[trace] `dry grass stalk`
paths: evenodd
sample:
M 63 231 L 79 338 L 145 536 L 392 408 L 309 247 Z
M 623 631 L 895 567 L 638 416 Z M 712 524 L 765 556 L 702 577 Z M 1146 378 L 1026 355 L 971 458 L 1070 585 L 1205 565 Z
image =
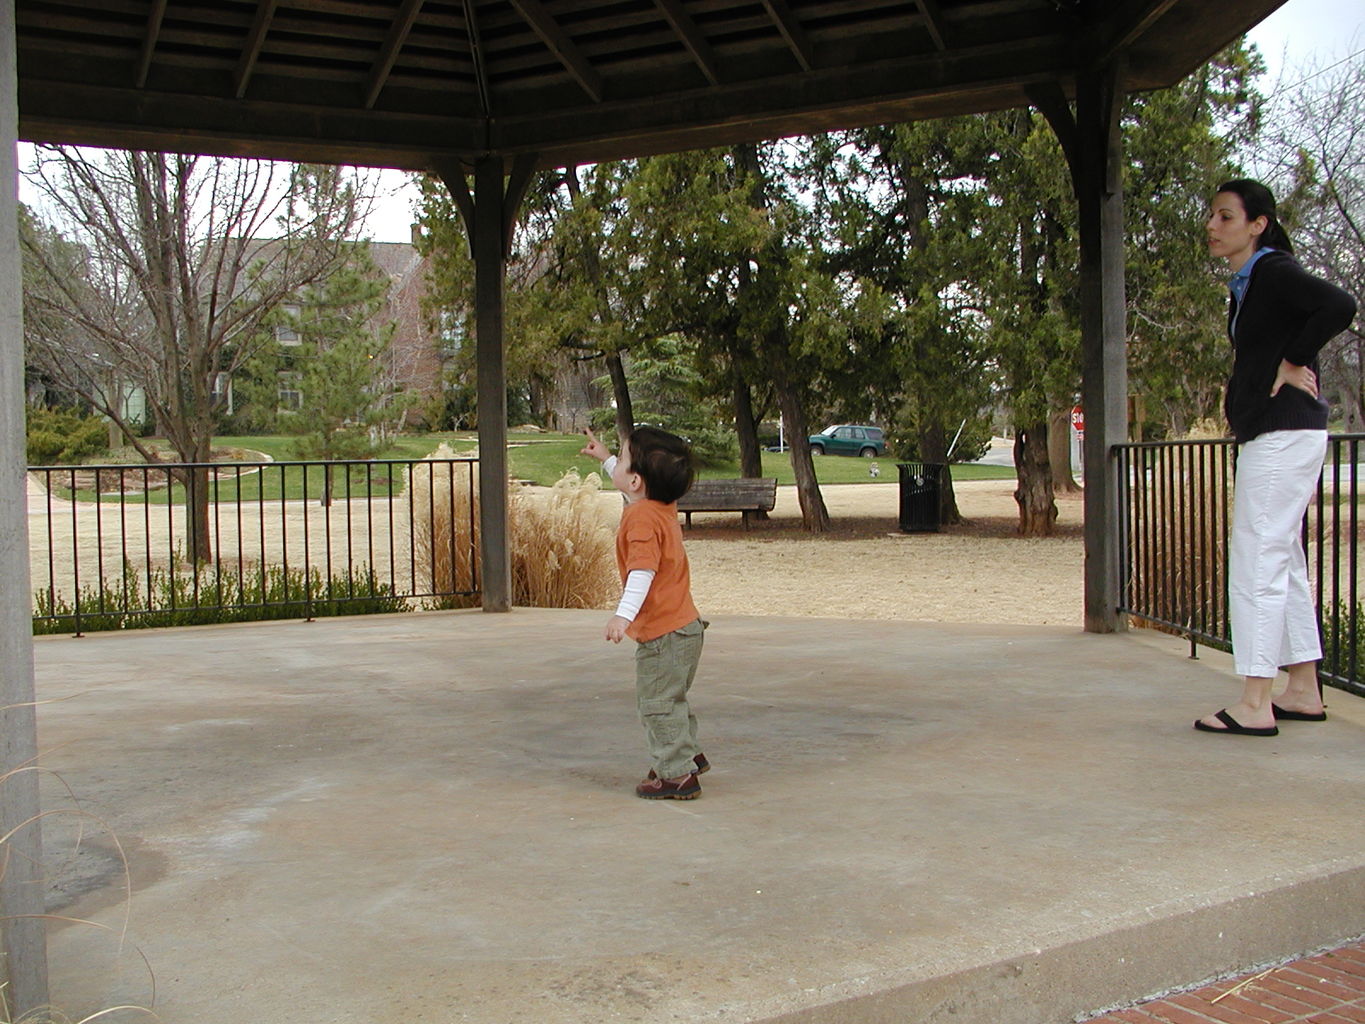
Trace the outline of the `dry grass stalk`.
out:
M 617 595 L 620 585 L 615 565 L 613 525 L 600 502 L 601 477 L 592 473 L 585 479 L 572 470 L 547 491 L 515 487 L 509 493 L 508 522 L 513 604 L 533 607 L 606 608 Z M 471 534 L 470 524 L 477 525 L 478 499 L 471 491 L 469 474 L 439 462 L 455 455 L 444 444 L 429 457 L 433 462 L 410 469 L 408 478 L 414 547 L 417 553 L 418 571 L 433 592 L 444 593 L 472 588 L 480 570 L 477 537 Z M 478 597 L 442 599 L 445 607 L 476 606 Z
M 406 485 L 412 522 L 412 536 L 418 576 L 432 592 L 444 594 L 473 589 L 477 568 L 477 537 L 472 531 L 478 524 L 478 498 L 465 464 L 448 462 L 456 457 L 454 451 L 443 442 L 427 459 L 408 468 Z M 477 606 L 477 597 L 452 598 L 447 606 Z
M 511 493 L 509 507 L 513 602 L 524 606 L 570 608 L 607 608 L 618 594 L 621 585 L 615 563 L 613 526 L 603 512 L 599 494 L 602 479 L 595 473 L 582 478 L 572 469 L 547 492 L 521 489 Z

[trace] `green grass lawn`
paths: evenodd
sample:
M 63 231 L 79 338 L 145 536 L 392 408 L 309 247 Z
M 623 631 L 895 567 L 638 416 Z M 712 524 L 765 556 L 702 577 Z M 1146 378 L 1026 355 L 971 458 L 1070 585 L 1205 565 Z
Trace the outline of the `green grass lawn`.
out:
M 515 478 L 549 486 L 573 468 L 581 475 L 600 470 L 596 460 L 578 454 L 584 443 L 583 435 L 541 434 L 510 434 L 508 457 L 510 472 Z M 821 456 L 814 459 L 817 480 L 826 484 L 894 482 L 899 478 L 895 458 L 867 459 L 839 456 Z M 478 441 L 472 434 L 426 435 L 402 439 L 417 446 L 399 457 L 423 457 L 443 439 L 457 452 L 472 450 Z M 985 479 L 1012 479 L 1015 473 L 1012 468 L 962 464 L 952 466 L 954 480 Z M 777 478 L 779 486 L 795 484 L 789 454 L 763 452 L 763 475 Z M 703 467 L 698 474 L 702 478 L 730 478 L 739 476 L 739 464 L 735 463 Z M 869 469 L 874 462 L 880 469 L 880 477 L 871 477 Z
M 374 464 L 351 466 L 347 472 L 334 467 L 330 472 L 332 493 L 338 497 L 383 497 L 403 490 L 405 477 L 403 466 L 385 466 L 381 460 L 412 460 L 426 458 L 444 442 L 457 456 L 472 453 L 477 447 L 477 436 L 472 432 L 405 435 L 396 439 Z M 509 433 L 508 464 L 513 478 L 549 486 L 573 468 L 583 475 L 601 469 L 596 460 L 578 454 L 584 442 L 582 435 Z M 291 466 L 238 473 L 219 472 L 214 499 L 224 501 L 320 498 L 324 484 L 324 468 Z M 895 458 L 868 459 L 824 455 L 813 460 L 818 480 L 824 484 L 867 483 L 895 483 L 899 478 Z M 214 438 L 214 450 L 241 450 L 243 460 L 258 461 L 257 452 L 283 463 L 295 460 L 294 439 L 287 436 L 225 437 Z M 952 467 L 953 480 L 1013 478 L 1012 468 L 959 464 Z M 788 454 L 763 453 L 763 475 L 775 477 L 781 486 L 795 483 Z M 739 476 L 738 463 L 704 467 L 699 474 L 702 478 L 723 478 Z M 151 491 L 151 502 L 183 501 L 182 487 Z M 81 493 L 76 496 L 83 500 L 93 500 L 93 494 Z M 876 478 L 869 473 L 874 463 L 881 472 Z M 126 500 L 140 500 L 131 494 Z

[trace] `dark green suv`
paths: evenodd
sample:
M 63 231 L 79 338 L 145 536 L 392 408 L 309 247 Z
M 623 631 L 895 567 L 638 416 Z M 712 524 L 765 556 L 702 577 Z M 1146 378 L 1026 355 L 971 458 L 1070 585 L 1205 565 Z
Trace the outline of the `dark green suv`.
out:
M 808 440 L 814 455 L 828 454 L 858 456 L 871 458 L 885 456 L 886 448 L 883 431 L 875 426 L 861 425 L 833 425 L 818 434 L 808 436 Z

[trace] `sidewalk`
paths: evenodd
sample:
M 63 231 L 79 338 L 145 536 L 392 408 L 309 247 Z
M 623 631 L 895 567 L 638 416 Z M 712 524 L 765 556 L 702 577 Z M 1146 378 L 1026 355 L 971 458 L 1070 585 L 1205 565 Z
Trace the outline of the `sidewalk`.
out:
M 1092 1019 L 1085 1024 L 1148 1024 L 1155 1021 L 1171 1024 L 1251 1024 L 1258 1021 L 1267 1024 L 1360 1024 L 1365 1021 L 1365 940 L 1341 948 L 1185 992 L 1152 1000 Z
M 1184 642 L 1159 633 L 1100 636 L 1069 628 L 714 615 L 694 697 L 712 770 L 697 802 L 655 804 L 632 796 L 645 768 L 631 688 L 631 652 L 601 641 L 601 612 L 520 609 L 505 615 L 454 611 L 35 639 L 47 850 L 52 870 L 50 956 L 53 1001 L 73 1020 L 116 1005 L 151 1005 L 168 1024 L 260 1019 L 275 1024 L 586 1024 L 750 1024 L 1056 1024 L 1356 940 L 1365 930 L 1364 701 L 1334 695 L 1328 721 L 1253 740 L 1194 732 L 1192 718 L 1227 695 L 1231 673 L 1225 655 L 1189 660 Z M 1167 1024 L 1257 1019 L 1199 1016 L 1174 1002 Z M 1357 1007 L 1318 1021 L 1361 1023 Z

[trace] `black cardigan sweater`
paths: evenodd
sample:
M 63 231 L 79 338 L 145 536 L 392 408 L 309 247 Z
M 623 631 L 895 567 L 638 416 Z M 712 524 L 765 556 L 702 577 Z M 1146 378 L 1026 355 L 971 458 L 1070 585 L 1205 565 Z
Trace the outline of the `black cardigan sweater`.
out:
M 1308 273 L 1290 254 L 1274 249 L 1261 256 L 1253 266 L 1239 314 L 1236 298 L 1229 298 L 1228 329 L 1234 352 L 1234 362 L 1225 397 L 1224 412 L 1237 442 L 1244 443 L 1270 431 L 1292 429 L 1327 429 L 1328 403 L 1286 384 L 1273 399 L 1270 394 L 1282 359 L 1317 371 L 1316 356 L 1323 346 L 1352 322 L 1358 305 L 1347 292 Z

